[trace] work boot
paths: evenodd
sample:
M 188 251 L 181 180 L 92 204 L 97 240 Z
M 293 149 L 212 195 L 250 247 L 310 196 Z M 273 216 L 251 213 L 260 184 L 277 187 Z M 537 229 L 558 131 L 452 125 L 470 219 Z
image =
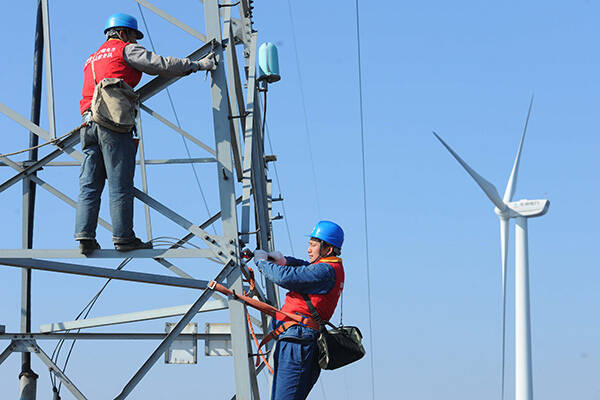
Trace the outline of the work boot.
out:
M 98 242 L 94 239 L 81 239 L 83 240 L 79 240 L 79 247 L 80 253 L 86 256 L 88 256 L 93 252 L 100 249 L 101 248 Z
M 132 241 L 124 243 L 115 243 L 115 249 L 118 251 L 129 251 L 141 249 L 152 249 L 153 247 L 152 243 L 150 242 L 144 242 L 140 239 L 135 237 Z

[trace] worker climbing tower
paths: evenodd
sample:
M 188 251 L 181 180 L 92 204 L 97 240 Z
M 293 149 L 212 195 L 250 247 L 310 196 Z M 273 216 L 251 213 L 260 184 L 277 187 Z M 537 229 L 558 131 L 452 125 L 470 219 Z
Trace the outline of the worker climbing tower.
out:
M 44 174 L 53 167 L 79 165 L 84 155 L 77 149 L 79 142 L 78 126 L 69 132 L 57 132 L 54 108 L 54 89 L 48 0 L 39 0 L 38 7 L 34 67 L 32 112 L 30 120 L 16 112 L 0 93 L 0 112 L 31 133 L 26 160 L 18 160 L 19 155 L 0 154 L 1 167 L 14 170 L 10 178 L 0 183 L 0 194 L 16 184 L 23 186 L 22 249 L 0 249 L 0 268 L 18 267 L 22 270 L 20 332 L 6 333 L 0 324 L 0 338 L 8 340 L 9 344 L 0 349 L 0 365 L 14 353 L 21 353 L 21 399 L 36 399 L 36 374 L 31 367 L 31 356 L 39 358 L 76 399 L 88 398 L 58 365 L 39 342 L 41 338 L 50 340 L 115 338 L 136 340 L 143 335 L 124 333 L 87 334 L 84 329 L 167 317 L 180 316 L 165 334 L 153 334 L 160 343 L 115 396 L 116 399 L 135 398 L 135 388 L 157 361 L 168 354 L 174 342 L 183 338 L 209 341 L 217 338 L 231 341 L 236 400 L 260 399 L 257 374 L 266 370 L 264 362 L 255 368 L 249 324 L 257 324 L 241 301 L 220 296 L 209 283 L 213 280 L 238 293 L 249 292 L 252 296 L 278 307 L 279 303 L 277 288 L 267 280 L 248 289 L 246 282 L 253 281 L 251 270 L 247 267 L 241 253 L 245 245 L 252 243 L 261 249 L 273 250 L 272 217 L 272 189 L 266 166 L 276 158 L 264 153 L 263 119 L 259 94 L 269 83 L 278 79 L 267 67 L 266 79 L 258 79 L 257 32 L 253 29 L 252 0 L 203 0 L 206 34 L 199 32 L 146 0 L 136 0 L 138 4 L 204 43 L 187 57 L 196 61 L 214 51 L 219 62 L 216 70 L 208 73 L 214 133 L 212 145 L 185 131 L 150 107 L 147 101 L 165 90 L 180 78 L 156 77 L 136 90 L 141 101 L 137 130 L 140 139 L 137 174 L 142 176 L 142 188 L 134 188 L 136 200 L 144 204 L 148 238 L 152 238 L 150 211 L 161 215 L 184 232 L 177 241 L 165 249 L 136 250 L 126 253 L 104 249 L 94 251 L 87 259 L 75 249 L 71 237 L 66 237 L 62 249 L 36 249 L 33 245 L 33 230 L 36 213 L 49 213 L 52 205 L 41 203 L 34 209 L 36 190 L 42 188 L 71 208 L 77 203 L 45 178 Z M 31 284 L 38 270 L 197 290 L 196 301 L 190 305 L 93 318 L 81 318 L 42 325 L 39 331 L 31 326 L 31 299 L 36 296 Z M 193 221 L 147 191 L 149 180 L 145 166 L 212 162 L 218 185 L 216 189 L 220 210 L 202 223 Z M 211 156 L 202 159 L 154 160 L 145 158 L 142 121 L 147 118 L 154 118 L 208 152 Z M 198 313 L 228 309 L 230 324 L 227 333 L 185 333 L 189 323 Z M 198 268 L 191 274 L 183 271 L 175 260 L 189 259 L 199 263 L 213 263 L 220 266 L 217 276 L 203 276 L 203 269 Z M 40 106 L 42 98 L 42 82 L 45 82 L 48 120 L 48 130 L 40 125 Z M 138 271 L 124 270 L 123 266 L 131 259 L 137 260 Z M 107 260 L 126 258 L 117 269 L 106 266 Z M 186 182 L 176 182 L 172 190 L 186 192 Z M 52 227 L 38 227 L 39 235 L 52 235 Z M 99 226 L 111 231 L 111 223 L 99 218 Z M 39 150 L 43 156 L 38 155 L 39 138 L 50 144 Z M 263 332 L 267 331 L 268 318 L 259 320 Z M 220 235 L 208 228 L 215 224 L 220 225 Z M 7 391 L 2 390 L 5 398 L 16 398 Z M 266 58 L 276 53 L 270 45 Z M 165 267 L 157 274 L 155 265 Z M 69 155 L 71 161 L 59 161 Z M 4 228 L 18 230 L 17 225 Z M 61 398 L 55 390 L 55 399 Z

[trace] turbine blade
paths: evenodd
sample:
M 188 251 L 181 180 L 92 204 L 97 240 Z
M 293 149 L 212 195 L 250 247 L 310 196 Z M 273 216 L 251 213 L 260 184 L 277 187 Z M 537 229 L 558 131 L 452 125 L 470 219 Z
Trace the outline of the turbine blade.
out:
M 491 183 L 485 179 L 476 172 L 456 153 L 454 151 L 440 136 L 438 136 L 436 132 L 432 132 L 436 137 L 446 148 L 463 167 L 476 182 L 492 202 L 501 210 L 505 210 L 506 206 L 499 194 L 495 186 Z
M 501 391 L 501 400 L 504 400 L 505 376 L 505 354 L 506 340 L 505 342 L 506 334 L 506 287 L 507 265 L 508 248 L 509 228 L 509 220 L 506 218 L 500 218 L 500 229 L 501 247 L 502 269 L 502 348 Z
M 532 107 L 533 102 L 534 98 L 533 94 L 532 94 L 524 127 L 521 139 L 516 157 L 514 163 L 513 167 L 503 198 L 504 202 L 508 202 L 512 201 L 512 198 L 516 189 L 518 170 L 520 162 L 520 158 L 524 141 L 525 136 L 527 129 Z

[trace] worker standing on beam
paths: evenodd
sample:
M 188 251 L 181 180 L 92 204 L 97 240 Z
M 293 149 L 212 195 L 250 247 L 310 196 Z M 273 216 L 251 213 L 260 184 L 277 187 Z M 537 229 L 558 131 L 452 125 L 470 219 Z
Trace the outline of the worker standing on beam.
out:
M 142 241 L 136 237 L 133 228 L 133 183 L 136 149 L 132 132 L 120 133 L 92 121 L 90 109 L 96 84 L 107 78 L 120 78 L 133 89 L 140 81 L 143 73 L 172 77 L 185 75 L 202 70 L 216 70 L 215 55 L 211 53 L 199 61 L 170 57 L 163 57 L 147 50 L 136 41 L 144 37 L 134 17 L 126 14 L 116 13 L 108 18 L 104 30 L 106 40 L 95 53 L 88 58 L 84 66 L 84 80 L 80 109 L 83 121 L 88 123 L 81 130 L 81 144 L 84 155 L 80 175 L 80 190 L 76 214 L 75 240 L 79 241 L 79 248 L 82 254 L 88 255 L 100 247 L 95 238 L 101 197 L 105 179 L 108 180 L 114 246 L 116 250 L 123 251 L 153 248 L 151 243 Z
M 344 286 L 344 270 L 340 256 L 344 235 L 340 226 L 330 221 L 319 221 L 310 235 L 308 250 L 309 262 L 291 257 L 285 257 L 279 252 L 268 253 L 259 249 L 254 252 L 254 259 L 264 276 L 278 285 L 289 290 L 281 310 L 291 314 L 301 314 L 309 319 L 312 317 L 311 308 L 315 309 L 320 319 L 327 322 L 332 316 Z M 288 317 L 278 313 L 273 320 L 273 332 L 278 339 L 274 351 L 274 373 L 271 400 L 300 400 L 306 398 L 320 375 L 319 354 L 317 343 L 318 330 L 292 320 Z

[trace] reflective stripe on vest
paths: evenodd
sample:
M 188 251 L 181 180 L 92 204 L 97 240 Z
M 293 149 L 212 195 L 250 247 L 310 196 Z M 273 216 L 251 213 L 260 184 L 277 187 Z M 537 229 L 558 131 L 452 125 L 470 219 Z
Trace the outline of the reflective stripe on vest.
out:
M 336 281 L 332 290 L 325 294 L 308 294 L 309 298 L 322 319 L 328 321 L 332 316 L 335 310 L 339 298 L 343 289 L 344 281 L 344 271 L 341 258 L 335 257 L 329 257 L 318 260 L 318 263 L 325 263 L 329 265 L 334 269 L 336 277 Z M 310 317 L 311 313 L 301 293 L 289 291 L 286 296 L 286 300 L 281 310 L 290 313 L 298 313 Z M 275 317 L 280 321 L 287 321 L 291 319 L 279 314 Z
M 84 68 L 84 81 L 82 93 L 82 98 L 80 102 L 80 110 L 81 114 L 90 107 L 95 87 L 92 70 L 92 60 L 94 60 L 94 67 L 96 75 L 96 81 L 99 82 L 105 78 L 120 78 L 133 88 L 140 82 L 142 76 L 141 72 L 129 66 L 123 57 L 124 47 L 130 44 L 117 39 L 109 39 L 101 45 L 97 52 L 91 55 L 86 61 Z

